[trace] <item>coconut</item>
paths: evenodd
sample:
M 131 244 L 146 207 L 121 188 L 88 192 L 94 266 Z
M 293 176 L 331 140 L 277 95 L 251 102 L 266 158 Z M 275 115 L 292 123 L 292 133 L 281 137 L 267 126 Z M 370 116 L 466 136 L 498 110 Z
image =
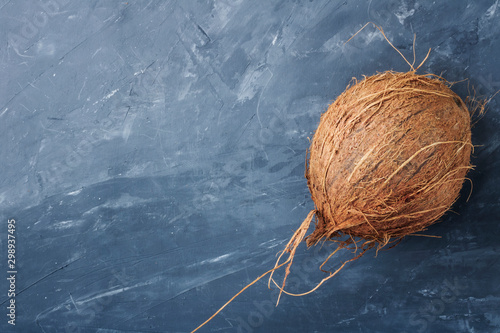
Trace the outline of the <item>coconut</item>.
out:
M 444 80 L 435 76 L 417 75 L 414 71 L 403 73 L 389 71 L 367 77 L 351 86 L 332 103 L 322 117 L 310 147 L 306 176 L 310 192 L 316 207 L 315 214 L 317 218 L 316 229 L 307 238 L 307 244 L 312 245 L 323 239 L 330 239 L 348 234 L 349 239 L 360 238 L 368 244 L 386 245 L 391 239 L 397 239 L 421 231 L 438 220 L 452 205 L 458 196 L 467 172 L 470 168 L 471 142 L 471 129 L 470 114 L 463 100 L 451 90 Z
M 471 142 L 471 114 L 462 99 L 452 91 L 445 80 L 435 75 L 419 75 L 410 63 L 412 70 L 404 73 L 388 71 L 364 78 L 360 82 L 353 78 L 353 82 L 328 108 L 321 118 L 308 152 L 306 175 L 308 186 L 315 206 L 294 234 L 278 258 L 274 269 L 270 272 L 269 285 L 273 282 L 282 292 L 295 296 L 301 296 L 315 291 L 319 286 L 339 272 L 348 262 L 358 259 L 369 249 L 377 246 L 377 251 L 391 242 L 400 241 L 403 237 L 416 234 L 437 221 L 455 203 L 466 177 L 467 170 L 471 169 L 470 157 L 473 146 Z M 323 263 L 320 268 L 340 249 L 353 245 L 359 254 L 343 263 L 326 277 L 311 290 L 301 294 L 291 294 L 284 289 L 297 247 L 305 237 L 309 247 L 323 240 L 337 241 L 338 246 Z M 273 279 L 274 271 L 286 263 L 287 267 L 281 287 Z M 313 219 L 316 219 L 315 229 L 309 236 L 305 236 Z M 289 256 L 283 263 L 281 259 L 286 252 Z

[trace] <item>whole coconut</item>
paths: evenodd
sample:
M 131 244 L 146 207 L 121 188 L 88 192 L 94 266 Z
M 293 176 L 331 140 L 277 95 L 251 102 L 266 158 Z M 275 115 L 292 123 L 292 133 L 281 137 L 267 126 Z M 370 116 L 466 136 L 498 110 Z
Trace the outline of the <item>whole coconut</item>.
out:
M 317 220 L 315 231 L 307 237 L 307 244 L 311 245 L 321 240 L 343 235 L 361 238 L 368 244 L 386 245 L 392 238 L 399 238 L 422 230 L 439 219 L 457 199 L 467 172 L 470 168 L 471 142 L 471 129 L 470 114 L 463 100 L 451 90 L 443 79 L 430 75 L 418 75 L 413 71 L 403 73 L 388 71 L 364 78 L 344 91 L 322 116 L 310 147 L 306 175 L 309 189 L 316 207 L 315 213 Z

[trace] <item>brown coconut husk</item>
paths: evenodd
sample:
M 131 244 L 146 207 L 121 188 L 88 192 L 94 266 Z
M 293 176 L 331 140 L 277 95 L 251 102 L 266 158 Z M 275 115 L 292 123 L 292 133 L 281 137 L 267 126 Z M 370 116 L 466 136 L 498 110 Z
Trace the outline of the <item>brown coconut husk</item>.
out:
M 379 249 L 406 236 L 416 234 L 437 221 L 452 205 L 458 197 L 467 172 L 471 168 L 470 157 L 472 148 L 470 112 L 462 99 L 451 90 L 445 80 L 434 75 L 419 75 L 412 71 L 404 73 L 388 71 L 356 81 L 341 94 L 322 116 L 308 152 L 306 175 L 308 185 L 315 207 L 292 237 L 275 264 L 279 265 L 283 254 L 288 253 L 288 264 L 282 286 L 278 285 L 271 276 L 269 282 L 273 282 L 285 293 L 297 296 L 307 294 L 317 289 L 322 283 L 335 275 L 346 263 L 357 259 L 369 249 L 375 247 Z M 342 264 L 340 268 L 330 274 L 313 289 L 303 294 L 293 294 L 283 291 L 297 247 L 305 237 L 308 247 L 324 240 L 338 241 L 338 247 L 323 264 L 340 249 L 350 245 L 359 246 L 361 252 L 355 257 Z M 305 236 L 310 224 L 315 217 L 315 229 L 309 236 Z
M 413 63 L 409 62 L 389 40 L 382 29 L 369 21 L 355 34 L 346 43 L 370 24 L 374 25 L 411 68 L 409 72 L 388 71 L 364 78 L 360 81 L 354 79 L 322 116 L 306 158 L 306 177 L 315 207 L 308 215 L 279 256 L 269 279 L 269 287 L 272 281 L 283 293 L 295 296 L 302 296 L 314 291 L 327 280 L 333 277 L 348 263 L 359 258 L 369 249 L 376 247 L 377 251 L 390 243 L 397 243 L 407 235 L 416 235 L 438 220 L 457 200 L 468 170 L 472 169 L 470 157 L 473 146 L 471 142 L 471 115 L 477 108 L 482 112 L 487 101 L 480 103 L 476 102 L 471 113 L 461 98 L 450 89 L 451 84 L 441 77 L 431 74 L 420 75 L 416 73 L 429 56 L 430 50 L 419 66 L 415 68 L 415 38 L 413 42 Z M 299 294 L 291 294 L 284 289 L 296 249 L 305 237 L 308 248 L 321 241 L 332 240 L 338 243 L 338 248 L 322 263 L 320 270 L 339 249 L 353 246 L 357 255 L 332 272 L 310 291 Z M 281 257 L 288 253 L 285 275 L 281 287 L 273 279 L 274 271 L 282 265 Z M 308 237 L 304 236 L 315 218 L 315 229 Z
M 471 141 L 470 114 L 464 102 L 440 78 L 408 73 L 384 72 L 361 80 L 341 94 L 322 117 L 309 151 L 309 160 L 306 177 L 316 209 L 317 222 L 315 231 L 307 237 L 307 245 L 313 245 L 323 238 L 330 239 L 343 234 L 386 245 L 388 239 L 398 238 L 421 231 L 439 219 L 457 199 L 467 172 L 470 168 Z

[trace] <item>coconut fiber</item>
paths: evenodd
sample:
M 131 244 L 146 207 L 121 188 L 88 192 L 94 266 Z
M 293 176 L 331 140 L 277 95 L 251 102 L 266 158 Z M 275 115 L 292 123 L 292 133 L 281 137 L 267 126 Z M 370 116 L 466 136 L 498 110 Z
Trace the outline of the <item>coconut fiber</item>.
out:
M 418 233 L 434 223 L 448 210 L 457 199 L 467 172 L 471 168 L 470 157 L 473 146 L 471 142 L 471 116 L 465 102 L 449 88 L 449 84 L 442 78 L 434 75 L 418 75 L 411 64 L 412 70 L 404 73 L 389 71 L 366 77 L 360 81 L 355 80 L 328 108 L 322 116 L 311 143 L 306 164 L 306 177 L 315 207 L 294 234 L 279 257 L 269 279 L 283 292 L 290 295 L 299 296 L 315 291 L 320 285 L 340 271 L 346 263 L 357 259 L 370 248 L 377 247 L 377 251 L 391 242 L 400 240 L 405 236 Z M 284 289 L 296 249 L 305 237 L 309 247 L 321 241 L 332 240 L 338 242 L 338 247 L 325 261 L 320 268 L 340 249 L 351 245 L 361 250 L 358 255 L 342 264 L 336 271 L 332 272 L 310 291 L 300 294 L 291 294 Z M 287 263 L 284 279 L 280 287 L 273 279 L 274 270 Z M 304 236 L 315 218 L 315 230 L 308 236 Z M 281 263 L 281 256 L 288 254 L 287 260 Z
M 466 174 L 470 167 L 471 143 L 470 114 L 464 102 L 440 78 L 412 73 L 384 72 L 361 80 L 341 94 L 322 116 L 320 123 L 311 143 L 306 178 L 316 209 L 317 222 L 315 231 L 307 237 L 307 244 L 312 245 L 322 239 L 329 239 L 343 234 L 384 245 L 392 238 L 399 238 L 422 230 L 439 219 L 450 207 L 457 198 Z

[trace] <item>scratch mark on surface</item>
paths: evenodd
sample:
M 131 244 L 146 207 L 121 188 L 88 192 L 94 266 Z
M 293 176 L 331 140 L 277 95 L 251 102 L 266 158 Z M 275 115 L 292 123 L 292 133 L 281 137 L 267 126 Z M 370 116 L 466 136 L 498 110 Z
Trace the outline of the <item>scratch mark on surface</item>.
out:
M 124 121 L 124 128 L 122 134 L 123 139 L 127 142 L 129 137 L 131 133 L 133 124 L 137 115 L 138 114 L 133 114 Z M 128 115 L 128 110 L 127 113 Z
M 45 127 L 41 121 L 40 122 L 41 127 L 45 130 L 54 132 L 59 133 L 65 133 L 65 132 L 52 129 Z
M 212 42 L 211 41 L 211 38 L 209 36 L 202 27 L 198 24 L 196 24 L 197 27 L 204 36 L 208 39 L 208 43 Z
M 144 74 L 152 65 L 156 63 L 157 60 L 152 61 L 146 68 L 145 68 L 133 74 L 135 76 L 142 74 Z
M 0 11 L 2 9 L 12 1 L 10 1 L 6 2 L 3 6 L 0 7 Z
M 139 11 L 142 12 L 148 8 L 151 4 L 153 1 L 154 0 L 152 0 L 147 4 L 146 5 L 146 6 Z
M 86 84 L 87 78 L 88 77 L 85 77 L 82 87 L 79 92 L 77 99 L 80 100 L 81 94 Z
M 34 111 L 32 111 L 23 104 L 21 103 L 19 103 L 19 105 L 26 109 L 28 111 L 32 113 Z
M 85 299 L 76 301 L 76 304 L 81 305 L 88 302 L 105 297 L 113 296 L 113 295 L 117 294 L 136 288 L 153 284 L 163 280 L 163 278 L 159 276 L 158 276 L 143 282 L 138 283 L 132 286 L 127 287 L 123 287 L 107 291 Z
M 102 47 L 99 48 L 92 54 L 91 59 L 93 59 L 97 54 L 98 53 L 102 50 Z
M 243 127 L 241 133 L 238 138 L 235 142 L 234 145 L 236 145 L 241 139 L 245 132 L 248 127 L 248 126 L 252 120 L 256 115 L 256 113 L 254 113 L 251 117 L 246 123 Z
M 78 312 L 80 312 L 80 310 L 79 310 L 77 305 L 74 300 L 70 292 L 69 294 L 70 298 L 72 303 L 77 311 Z
M 10 103 L 12 101 L 19 95 L 25 91 L 29 86 L 32 86 L 31 82 L 22 87 L 18 82 L 19 87 L 20 85 L 21 90 L 14 94 L 0 109 L 1 109 L 8 106 Z M 32 82 L 34 82 L 44 74 L 46 70 L 42 71 Z
M 66 56 L 77 49 L 89 39 L 95 35 L 97 35 L 109 26 L 105 25 L 98 30 L 90 35 L 86 37 L 80 42 L 72 48 L 59 58 L 59 64 L 63 61 Z M 21 90 L 13 95 L 5 104 L 0 107 L 0 109 L 2 109 L 10 104 L 11 101 L 13 100 L 20 94 L 29 86 L 34 82 L 36 82 L 39 78 L 43 76 L 47 70 L 54 67 L 54 65 L 52 65 L 47 68 L 43 70 L 40 74 L 29 83 L 24 86 L 25 87 L 21 86 Z M 14 51 L 20 56 L 23 57 L 28 57 L 32 58 L 34 56 L 28 56 L 20 54 L 13 46 Z M 103 22 L 105 23 L 107 20 Z M 111 18 L 114 17 L 113 15 Z
M 59 62 L 60 64 L 62 60 L 63 61 L 66 56 L 78 48 L 83 44 L 91 37 L 95 34 L 97 34 L 97 32 L 93 34 L 88 36 L 85 38 L 80 42 L 72 48 L 59 58 Z M 99 32 L 102 30 L 100 29 L 98 32 Z
M 217 126 L 219 126 L 223 107 L 224 107 L 224 101 L 219 94 L 213 83 L 211 82 L 210 77 L 211 76 L 207 75 L 205 77 L 208 83 L 210 90 L 217 101 L 218 102 L 220 103 L 220 107 L 218 109 Z
M 124 322 L 128 322 L 140 316 L 145 313 L 147 313 L 151 310 L 158 307 L 163 307 L 164 304 L 169 302 L 174 299 L 202 285 L 208 284 L 214 281 L 239 272 L 248 268 L 247 266 L 242 268 L 234 269 L 211 278 L 207 280 L 200 278 L 193 282 L 192 286 L 185 288 L 157 304 L 147 308 L 140 312 L 131 316 L 130 318 L 124 320 Z
M 83 258 L 81 257 L 75 258 L 77 259 L 72 260 L 56 269 L 40 278 L 19 291 L 16 295 L 20 295 L 20 294 L 34 286 L 47 278 L 53 275 L 59 271 L 67 267 L 73 263 Z M 0 303 L 0 305 L 6 304 L 5 303 L 10 299 L 7 299 Z
M 256 113 L 259 124 L 262 130 L 263 126 L 259 113 L 260 109 L 260 105 L 261 99 L 269 83 L 273 77 L 274 75 L 272 71 L 267 67 L 266 68 L 266 69 L 271 75 L 264 86 L 260 94 L 259 95 L 256 109 Z
M 384 282 L 378 287 L 370 297 L 368 297 L 365 303 L 365 311 L 368 311 L 367 306 L 368 306 L 368 302 L 377 294 L 382 287 L 383 286 L 388 282 L 389 278 L 386 278 Z
M 63 303 L 51 309 L 47 309 L 41 312 L 36 316 L 35 321 L 36 325 L 41 329 L 43 333 L 45 333 L 45 331 L 41 325 L 40 324 L 40 318 L 44 317 L 49 314 L 57 311 L 64 307 L 67 304 Z
M 6 107 L 2 113 L 0 115 L 1 118 L 8 110 L 8 107 Z

